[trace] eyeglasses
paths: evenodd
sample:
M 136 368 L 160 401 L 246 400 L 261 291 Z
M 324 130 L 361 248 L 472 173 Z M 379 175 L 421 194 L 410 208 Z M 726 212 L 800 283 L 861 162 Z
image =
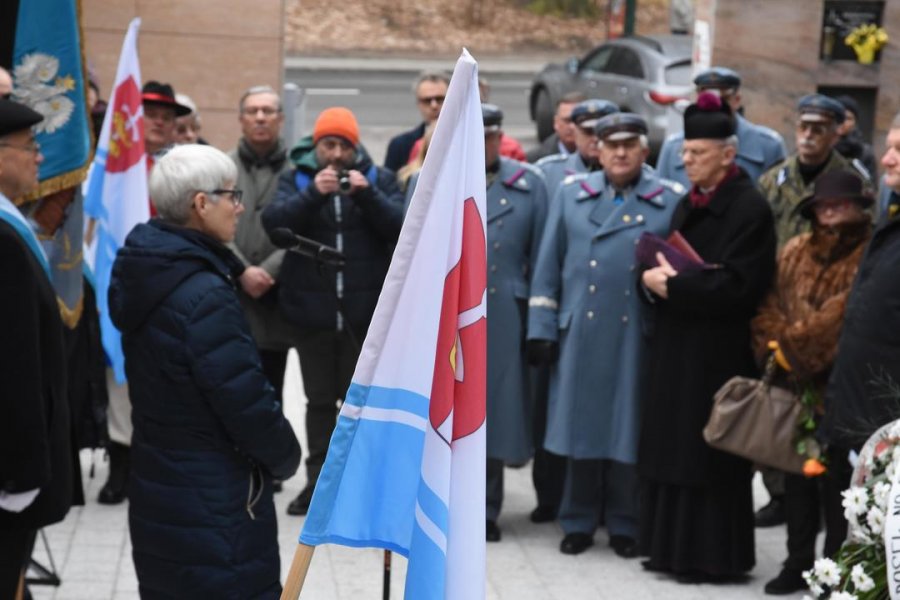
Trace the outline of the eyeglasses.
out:
M 281 111 L 279 109 L 270 107 L 246 107 L 242 109 L 242 114 L 249 116 L 254 116 L 260 112 L 266 117 L 270 117 L 276 115 Z
M 39 143 L 35 141 L 33 141 L 26 145 L 19 145 L 13 144 L 6 142 L 0 142 L 0 147 L 7 147 L 15 149 L 36 155 L 40 153 L 41 147 Z
M 431 105 L 432 103 L 443 104 L 446 96 L 442 95 L 436 95 L 438 96 L 423 97 L 417 99 L 420 104 L 427 105 Z
M 230 190 L 228 189 L 217 189 L 207 192 L 212 195 L 221 196 L 229 195 L 231 201 L 235 207 L 242 205 L 242 200 L 243 190 L 235 188 Z

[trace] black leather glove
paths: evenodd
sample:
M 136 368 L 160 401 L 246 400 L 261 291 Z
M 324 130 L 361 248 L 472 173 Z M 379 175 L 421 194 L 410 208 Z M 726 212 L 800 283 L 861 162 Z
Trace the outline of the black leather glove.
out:
M 559 345 L 557 341 L 541 339 L 534 339 L 526 341 L 526 354 L 528 363 L 534 366 L 555 364 L 559 357 Z

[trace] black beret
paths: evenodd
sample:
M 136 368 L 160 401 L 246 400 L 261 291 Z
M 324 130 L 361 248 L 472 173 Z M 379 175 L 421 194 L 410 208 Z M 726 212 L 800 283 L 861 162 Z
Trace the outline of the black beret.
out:
M 487 132 L 499 130 L 502 124 L 503 116 L 502 110 L 497 105 L 486 103 L 482 103 L 482 113 L 484 129 Z
M 836 98 L 844 107 L 846 111 L 850 111 L 858 120 L 860 112 L 859 106 L 855 99 L 848 95 L 841 95 Z
M 601 99 L 590 99 L 579 103 L 573 108 L 570 117 L 575 124 L 582 128 L 593 128 L 598 120 L 610 114 L 619 112 L 619 106 L 610 101 Z
M 801 121 L 820 122 L 831 120 L 840 125 L 845 119 L 845 106 L 838 101 L 830 97 L 817 93 L 807 95 L 799 99 L 797 107 Z
M 642 135 L 646 135 L 648 132 L 646 121 L 640 115 L 633 113 L 626 113 L 621 112 L 608 115 L 599 120 L 595 126 L 595 132 L 600 139 L 614 141 L 627 139 Z
M 39 113 L 25 105 L 9 99 L 0 99 L 0 136 L 4 136 L 16 132 L 27 129 L 42 121 L 44 117 Z
M 710 92 L 703 92 L 698 96 L 696 104 L 689 105 L 684 114 L 684 139 L 726 139 L 736 133 L 736 122 L 727 104 L 723 102 L 719 96 Z
M 740 75 L 734 70 L 724 67 L 712 67 L 697 74 L 693 81 L 696 87 L 701 88 L 706 88 L 727 89 L 740 87 L 741 83 Z
M 192 112 L 191 108 L 176 102 L 174 90 L 171 85 L 151 80 L 145 83 L 142 89 L 142 103 L 158 104 L 171 107 L 175 110 L 177 116 L 186 116 Z

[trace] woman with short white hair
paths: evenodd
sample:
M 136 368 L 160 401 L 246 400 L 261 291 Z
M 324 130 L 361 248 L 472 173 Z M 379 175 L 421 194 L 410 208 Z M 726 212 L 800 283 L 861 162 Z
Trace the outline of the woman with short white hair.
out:
M 226 154 L 209 146 L 185 145 L 172 149 L 155 164 L 149 180 L 150 193 L 160 217 L 134 227 L 115 261 L 109 295 L 110 315 L 122 334 L 134 429 L 131 454 L 129 525 L 141 598 L 277 598 L 280 594 L 280 566 L 271 479 L 291 477 L 300 463 L 300 446 L 261 367 L 259 356 L 234 289 L 243 268 L 242 264 L 224 244 L 233 239 L 241 207 L 241 191 L 235 188 L 236 168 Z

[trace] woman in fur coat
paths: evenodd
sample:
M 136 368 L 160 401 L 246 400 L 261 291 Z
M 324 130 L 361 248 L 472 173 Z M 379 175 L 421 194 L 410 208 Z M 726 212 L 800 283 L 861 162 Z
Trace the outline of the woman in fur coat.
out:
M 754 351 L 762 363 L 773 349 L 781 369 L 788 372 L 799 393 L 816 394 L 821 399 L 836 353 L 847 298 L 861 258 L 871 234 L 871 221 L 866 209 L 872 205 L 872 198 L 863 194 L 861 179 L 845 170 L 823 174 L 816 182 L 814 195 L 805 199 L 797 208 L 801 215 L 812 221 L 812 231 L 790 239 L 779 255 L 776 281 L 752 323 Z M 846 535 L 847 523 L 843 516 L 840 492 L 849 485 L 850 467 L 847 456 L 826 451 L 828 470 L 824 475 L 812 478 L 791 474 L 786 475 L 786 509 L 788 536 L 788 557 L 780 574 L 765 585 L 766 594 L 788 594 L 806 588 L 801 572 L 812 567 L 815 559 L 815 543 L 820 521 L 820 512 L 824 509 L 827 532 L 824 550 L 825 556 L 831 556 L 838 551 Z

